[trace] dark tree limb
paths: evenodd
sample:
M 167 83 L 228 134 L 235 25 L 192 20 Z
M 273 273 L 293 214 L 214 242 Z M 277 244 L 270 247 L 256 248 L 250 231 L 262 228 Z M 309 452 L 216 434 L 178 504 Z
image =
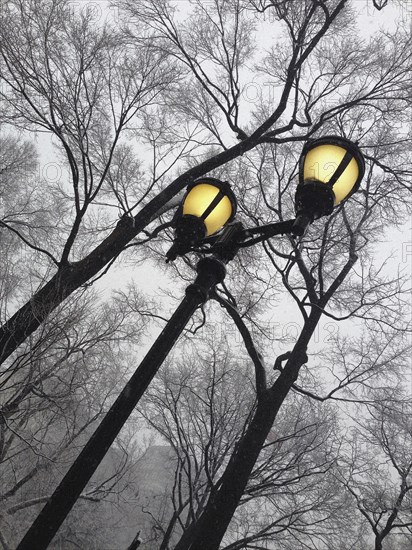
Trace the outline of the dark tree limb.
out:
M 215 300 L 223 307 L 224 307 L 234 322 L 242 337 L 247 351 L 254 365 L 255 371 L 257 395 L 259 397 L 267 388 L 265 368 L 261 354 L 257 351 L 250 332 L 241 316 L 236 308 L 226 300 L 220 296 L 215 290 L 211 295 L 211 298 Z

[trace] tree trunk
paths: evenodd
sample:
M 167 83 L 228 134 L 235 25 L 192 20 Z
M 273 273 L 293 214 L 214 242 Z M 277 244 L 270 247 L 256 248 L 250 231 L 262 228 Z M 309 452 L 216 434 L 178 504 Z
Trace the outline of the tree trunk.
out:
M 219 489 L 211 494 L 205 510 L 196 523 L 191 526 L 184 534 L 174 550 L 217 550 L 243 494 L 259 454 L 272 427 L 278 411 L 288 392 L 293 381 L 283 372 L 271 390 L 266 390 L 260 398 L 253 418 L 230 460 L 222 479 Z
M 31 334 L 47 319 L 48 315 L 72 293 L 100 271 L 109 261 L 115 257 L 134 236 L 134 228 L 118 226 L 102 243 L 85 258 L 79 262 L 61 267 L 48 283 L 43 287 L 0 328 L 0 364 Z

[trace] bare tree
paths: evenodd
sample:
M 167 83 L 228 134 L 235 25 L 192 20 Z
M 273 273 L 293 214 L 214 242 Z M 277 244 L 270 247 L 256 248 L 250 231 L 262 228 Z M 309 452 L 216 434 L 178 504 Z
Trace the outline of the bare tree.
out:
M 320 100 L 339 87 L 346 86 L 349 76 L 337 81 L 326 82 L 320 91 L 311 88 L 308 95 L 299 84 L 310 56 L 330 31 L 342 37 L 348 0 L 342 0 L 330 6 L 322 2 L 306 2 L 298 13 L 291 9 L 289 19 L 273 5 L 275 16 L 284 25 L 290 45 L 281 56 L 276 56 L 277 67 L 267 67 L 273 77 L 273 86 L 281 86 L 278 104 L 256 114 L 254 126 L 241 128 L 238 104 L 240 69 L 250 49 L 247 37 L 251 27 L 239 22 L 252 4 L 229 3 L 227 13 L 221 11 L 217 2 L 212 18 L 207 14 L 199 20 L 208 26 L 198 38 L 198 45 L 204 43 L 198 60 L 176 32 L 170 9 L 164 1 L 155 5 L 145 2 L 136 7 L 123 4 L 147 28 L 147 33 L 131 30 L 124 40 L 108 24 L 93 29 L 87 15 L 67 17 L 67 2 L 54 0 L 44 4 L 7 2 L 3 12 L 2 39 L 2 77 L 6 83 L 2 96 L 8 120 L 25 128 L 41 129 L 53 133 L 68 166 L 72 186 L 73 210 L 66 240 L 55 259 L 57 271 L 46 284 L 3 325 L 1 332 L 2 360 L 6 359 L 21 342 L 38 327 L 48 314 L 72 292 L 99 272 L 123 250 L 127 243 L 148 225 L 158 211 L 192 180 L 237 158 L 260 143 L 305 140 L 316 132 L 325 122 L 358 105 L 373 109 L 384 100 L 396 79 L 395 99 L 401 102 L 407 88 L 406 56 L 401 53 L 393 60 L 393 69 L 371 80 L 361 76 L 360 49 L 357 58 L 342 52 L 347 68 L 339 72 L 359 78 L 359 84 L 343 99 L 322 112 L 316 111 Z M 159 99 L 162 92 L 166 98 L 176 90 L 175 98 L 182 95 L 178 84 L 181 72 L 185 70 L 190 81 L 199 85 L 199 93 L 211 106 L 206 138 L 220 121 L 211 116 L 216 109 L 241 141 L 229 146 L 218 143 L 219 149 L 202 157 L 150 200 L 134 218 L 127 217 L 110 232 L 93 251 L 88 246 L 76 254 L 74 246 L 85 215 L 103 187 L 121 134 L 134 117 Z M 207 37 L 221 34 L 234 9 L 236 18 L 229 37 L 207 47 Z M 218 74 L 207 75 L 200 65 L 217 62 Z M 196 127 L 192 127 L 179 138 L 190 136 L 196 144 Z M 177 105 L 173 115 L 182 117 L 182 109 Z M 228 85 L 218 89 L 223 74 Z M 369 64 L 371 72 L 376 61 L 372 58 Z M 67 263 L 70 254 L 78 261 Z M 289 115 L 290 101 L 296 106 Z M 173 59 L 179 62 L 175 72 Z M 14 32 L 16 24 L 22 31 Z M 296 128 L 297 135 L 289 134 Z M 66 49 L 63 56 L 62 43 Z
M 176 536 L 196 519 L 201 511 L 227 460 L 228 454 L 233 447 L 239 432 L 246 421 L 253 402 L 253 393 L 248 385 L 242 385 L 245 379 L 242 369 L 235 370 L 227 355 L 216 347 L 209 354 L 207 348 L 199 355 L 199 347 L 196 355 L 185 353 L 186 358 L 182 361 L 177 369 L 171 365 L 163 371 L 160 379 L 149 392 L 141 411 L 148 424 L 159 433 L 172 450 L 174 458 L 174 480 L 172 493 L 166 497 L 169 502 L 168 514 L 160 524 L 157 534 L 159 547 L 166 549 L 176 540 Z M 238 390 L 235 395 L 231 388 L 234 384 Z
M 175 465 L 173 489 L 164 495 L 167 503 L 157 511 L 151 509 L 152 523 L 156 528 L 152 537 L 143 529 L 142 537 L 148 547 L 155 545 L 162 549 L 173 548 L 180 533 L 196 522 L 211 494 L 219 488 L 221 476 L 238 441 L 246 429 L 252 413 L 255 391 L 243 358 L 234 361 L 228 357 L 227 341 L 212 342 L 199 353 L 200 341 L 195 354 L 186 354 L 184 361 L 163 371 L 160 379 L 149 392 L 142 410 L 144 417 L 169 445 L 174 457 L 166 468 Z M 278 419 L 278 432 L 270 435 L 261 453 L 225 538 L 224 548 L 232 549 L 271 543 L 273 548 L 295 547 L 309 537 L 320 541 L 327 537 L 330 542 L 341 535 L 340 523 L 349 524 L 347 500 L 335 483 L 334 470 L 340 446 L 335 416 L 331 408 L 320 406 L 301 397 L 291 395 L 288 404 Z
M 161 55 L 147 48 L 141 49 L 125 41 L 112 24 L 95 25 L 90 11 L 71 12 L 69 2 L 53 0 L 49 2 L 7 2 L 2 10 L 2 45 L 1 54 L 3 121 L 25 130 L 47 132 L 53 136 L 67 175 L 67 181 L 49 192 L 66 200 L 64 218 L 59 220 L 57 241 L 38 251 L 44 253 L 52 263 L 55 273 L 50 284 L 43 285 L 42 298 L 37 295 L 4 325 L 2 335 L 2 357 L 6 358 L 25 337 L 31 333 L 64 298 L 90 278 L 86 278 L 71 285 L 74 261 L 86 257 L 90 249 L 90 235 L 102 233 L 103 237 L 113 229 L 113 219 L 107 223 L 96 222 L 98 196 L 126 215 L 144 199 L 153 185 L 150 181 L 139 181 L 139 197 L 133 197 L 133 179 L 140 178 L 139 165 L 126 144 L 119 144 L 120 137 L 130 125 L 132 118 L 150 104 L 156 102 L 159 92 L 170 84 L 176 76 L 173 66 Z M 3 220 L 3 227 L 16 232 L 16 219 Z M 110 257 L 106 257 L 101 268 L 121 251 L 110 245 Z M 28 245 L 37 246 L 26 232 L 18 233 Z M 125 181 L 127 177 L 128 195 L 125 199 Z M 63 282 L 60 275 L 64 272 L 67 281 Z M 94 269 L 92 261 L 88 261 L 89 269 Z
M 383 32 L 369 40 L 361 40 L 355 28 L 350 0 L 327 2 L 215 2 L 207 8 L 197 1 L 186 19 L 169 2 L 121 2 L 127 24 L 123 34 L 108 22 L 96 24 L 88 13 L 67 13 L 67 2 L 52 0 L 48 2 L 7 2 L 3 14 L 0 48 L 4 118 L 12 128 L 50 133 L 63 156 L 67 178 L 53 189 L 53 216 L 39 228 L 27 208 L 21 220 L 15 211 L 2 224 L 2 234 L 45 258 L 37 273 L 29 266 L 35 283 L 3 307 L 0 352 L 6 369 L 13 368 L 14 384 L 29 370 L 14 370 L 15 362 L 33 353 L 32 342 L 53 342 L 54 317 L 61 314 L 60 304 L 104 270 L 132 243 L 137 252 L 165 226 L 149 225 L 170 200 L 193 179 L 212 171 L 235 182 L 241 220 L 253 225 L 290 217 L 300 143 L 319 133 L 339 133 L 361 143 L 369 164 L 364 186 L 347 207 L 341 205 L 327 221 L 318 221 L 301 241 L 271 242 L 241 254 L 229 270 L 233 282 L 218 289 L 214 297 L 224 306 L 241 332 L 255 370 L 256 405 L 248 410 L 252 415 L 207 500 L 176 548 L 217 548 L 244 494 L 283 402 L 295 391 L 319 401 L 336 400 L 343 392 L 367 385 L 389 369 L 377 359 L 371 363 L 366 352 L 361 363 L 348 365 L 344 352 L 347 343 L 339 339 L 340 363 L 324 365 L 313 341 L 322 319 L 343 323 L 350 318 L 363 323 L 378 342 L 382 332 L 389 342 L 391 325 L 397 333 L 407 330 L 401 316 L 406 306 L 402 273 L 389 276 L 373 260 L 373 246 L 393 224 L 402 224 L 408 211 L 405 196 L 410 186 L 410 84 L 411 39 L 404 24 L 395 33 Z M 274 305 L 281 282 L 300 317 L 299 332 L 285 350 L 285 335 L 274 335 L 265 315 Z M 280 41 L 254 59 L 251 36 L 259 31 L 259 19 L 249 20 L 270 14 Z M 252 114 L 242 95 L 252 73 L 262 85 L 269 76 L 274 95 L 260 98 Z M 147 174 L 125 138 L 138 135 L 141 149 L 154 154 Z M 190 260 L 175 270 L 185 279 L 190 277 L 193 267 Z M 326 368 L 333 380 L 329 386 L 319 383 Z M 110 213 L 114 205 L 123 215 L 117 224 Z M 160 250 L 164 242 L 143 249 Z M 132 241 L 143 230 L 146 238 Z
M 96 297 L 89 293 L 87 297 L 74 295 L 67 304 L 64 311 L 57 311 L 44 327 L 44 331 L 29 343 L 9 368 L 0 374 L 0 460 L 2 471 L 2 521 L 3 545 L 7 548 L 18 541 L 31 518 L 52 493 L 54 485 L 87 440 L 96 424 L 112 401 L 129 367 L 125 354 L 130 342 L 136 341 L 144 326 L 133 311 L 128 310 L 124 301 L 98 305 Z M 116 495 L 125 490 L 128 470 L 134 459 L 127 438 L 123 436 L 80 499 L 92 503 L 116 501 Z M 89 523 L 82 520 L 85 533 L 77 535 L 79 542 L 84 545 L 90 536 L 96 545 L 109 544 L 110 517 L 101 523 L 101 537 L 92 534 L 93 518 L 98 517 L 97 509 L 88 508 Z M 59 535 L 60 541 L 73 539 L 73 523 L 69 522 Z M 71 521 L 76 521 L 76 510 Z M 102 503 L 100 513 L 106 508 Z
M 112 401 L 129 365 L 125 352 L 138 341 L 147 322 L 139 313 L 148 307 L 135 288 L 126 293 L 118 294 L 111 300 L 101 300 L 95 292 L 77 292 L 48 318 L 39 331 L 22 345 L 7 365 L 3 364 L 0 374 L 0 465 L 2 473 L 0 530 L 2 547 L 7 549 L 15 546 L 40 506 L 48 500 L 55 484 L 89 436 L 98 420 Z M 53 215 L 59 215 L 59 201 L 55 198 L 53 214 L 48 211 L 42 193 L 47 183 L 38 174 L 34 149 L 31 144 L 11 135 L 2 137 L 2 204 L 0 236 L 0 253 L 2 260 L 1 312 L 3 319 L 15 307 L 21 293 L 26 293 L 43 281 L 50 268 L 49 257 L 41 251 L 53 243 Z M 76 546 L 75 541 L 91 546 L 121 539 L 115 529 L 115 515 L 107 503 L 111 501 L 115 504 L 121 493 L 127 492 L 128 471 L 135 458 L 131 454 L 130 438 L 123 435 L 86 492 L 82 495 L 80 506 L 60 534 L 57 543 Z M 91 532 L 100 524 L 101 537 Z
M 412 466 L 411 405 L 409 395 L 396 392 L 389 401 L 387 394 L 364 408 L 355 420 L 350 451 L 342 460 L 341 481 L 354 500 L 355 505 L 366 521 L 366 525 L 373 534 L 375 550 L 382 550 L 385 539 L 390 543 L 392 538 L 400 544 L 411 540 L 411 520 L 412 504 L 411 497 L 412 485 L 411 470 Z

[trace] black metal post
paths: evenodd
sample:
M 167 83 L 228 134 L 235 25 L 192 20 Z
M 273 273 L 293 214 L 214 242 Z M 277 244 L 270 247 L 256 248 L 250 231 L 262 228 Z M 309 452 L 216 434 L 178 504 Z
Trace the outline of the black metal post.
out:
M 204 258 L 199 261 L 197 268 L 198 274 L 194 283 L 186 289 L 186 295 L 139 366 L 126 385 L 96 430 L 18 546 L 16 550 L 42 550 L 46 549 L 118 434 L 186 325 L 198 306 L 207 300 L 209 291 L 217 284 L 223 280 L 226 272 L 224 264 L 229 259 L 220 254 L 221 260 L 216 257 Z
M 127 550 L 137 550 L 141 543 L 140 534 L 140 529 L 137 533 L 137 534 L 130 545 L 128 546 Z

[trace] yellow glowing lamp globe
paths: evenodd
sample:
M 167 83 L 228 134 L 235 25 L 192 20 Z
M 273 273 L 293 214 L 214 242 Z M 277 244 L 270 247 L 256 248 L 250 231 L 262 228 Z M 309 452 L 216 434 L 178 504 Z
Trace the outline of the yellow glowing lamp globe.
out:
M 360 180 L 359 176 L 361 170 L 361 166 L 357 158 L 353 155 L 351 150 L 349 150 L 342 144 L 325 143 L 327 144 L 320 144 L 308 150 L 304 159 L 303 176 L 303 180 L 314 180 L 319 181 L 325 184 L 329 183 L 345 159 L 345 165 L 341 171 L 333 184 L 333 190 L 335 197 L 335 206 L 352 194 L 356 185 Z M 346 165 L 345 158 L 347 154 L 351 157 Z
M 356 144 L 345 138 L 337 136 L 325 136 L 307 142 L 304 146 L 300 160 L 299 171 L 299 182 L 295 199 L 295 209 L 298 214 L 303 212 L 313 219 L 332 213 L 333 208 L 349 197 L 358 189 L 365 170 L 365 165 L 362 153 Z
M 189 187 L 183 203 L 183 216 L 192 216 L 202 221 L 205 227 L 205 232 L 206 236 L 212 235 L 233 219 L 236 212 L 236 201 L 228 183 L 219 180 L 215 178 L 204 178 L 195 182 Z
M 215 178 L 205 177 L 192 183 L 188 188 L 182 204 L 176 213 L 174 221 L 175 236 L 173 244 L 166 255 L 167 261 L 173 261 L 177 256 L 181 256 L 192 250 L 206 237 L 212 235 L 218 231 L 234 218 L 237 206 L 236 199 L 228 182 L 224 182 Z

